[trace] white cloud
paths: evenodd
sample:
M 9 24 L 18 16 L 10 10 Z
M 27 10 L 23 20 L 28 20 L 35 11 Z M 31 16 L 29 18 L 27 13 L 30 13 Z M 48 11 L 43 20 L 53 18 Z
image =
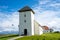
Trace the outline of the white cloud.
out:
M 49 2 L 49 0 L 40 0 L 39 3 L 40 4 L 45 4 Z
M 0 18 L 1 22 L 0 20 L 0 26 L 1 28 L 0 27 L 1 31 L 11 31 L 9 30 L 14 31 L 18 31 L 18 22 L 19 24 L 18 20 L 19 22 L 18 12 L 13 12 L 13 13 L 8 15 L 1 12 L 0 13 Z M 2 27 L 4 29 L 1 29 Z
M 35 20 L 37 20 L 41 25 L 48 25 L 50 27 L 54 29 L 55 28 L 56 31 L 58 29 L 60 28 L 60 16 L 59 16 L 60 15 L 60 10 L 58 9 L 58 6 L 60 8 L 60 3 L 57 3 L 53 1 L 50 1 L 50 0 L 43 0 L 43 1 L 42 0 L 41 1 L 39 0 L 39 4 L 37 4 L 33 8 L 36 14 L 35 14 Z M 48 8 L 52 6 L 53 8 Z M 47 9 L 49 9 L 48 11 Z M 55 9 L 56 11 L 54 11 Z M 52 9 L 50 10 L 50 9 Z M 43 5 L 44 4 L 44 5 Z M 54 9 L 53 8 L 54 8 Z M 57 11 L 58 10 L 58 11 Z
M 55 6 L 53 7 L 60 6 L 60 3 L 56 3 L 54 4 L 49 5 L 51 6 Z
M 47 10 L 58 11 L 60 10 L 60 0 L 53 0 L 55 1 L 51 0 L 39 0 L 39 4 L 36 4 L 36 6 L 37 6 L 43 10 Z

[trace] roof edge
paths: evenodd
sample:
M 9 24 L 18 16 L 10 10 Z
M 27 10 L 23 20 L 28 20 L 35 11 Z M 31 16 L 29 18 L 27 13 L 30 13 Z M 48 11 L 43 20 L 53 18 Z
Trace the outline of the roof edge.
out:
M 20 12 L 31 11 L 32 11 L 34 15 L 35 13 L 30 7 L 26 6 L 21 9 L 17 11 Z

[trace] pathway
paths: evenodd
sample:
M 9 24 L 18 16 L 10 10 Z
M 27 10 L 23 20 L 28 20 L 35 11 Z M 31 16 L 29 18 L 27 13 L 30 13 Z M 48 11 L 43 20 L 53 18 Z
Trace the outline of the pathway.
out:
M 15 40 L 15 39 L 23 37 L 24 36 L 17 36 L 19 37 L 14 37 L 7 40 Z

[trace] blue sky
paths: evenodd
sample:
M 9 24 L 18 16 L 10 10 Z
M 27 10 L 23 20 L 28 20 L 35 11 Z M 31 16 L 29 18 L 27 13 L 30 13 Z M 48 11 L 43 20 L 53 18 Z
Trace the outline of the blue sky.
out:
M 36 0 L 31 0 L 33 1 L 29 0 L 0 0 L 0 7 L 1 11 L 5 12 L 8 11 L 6 12 L 16 11 L 24 6 L 28 5 L 29 6 L 31 7 L 37 3 L 39 2 Z
M 39 22 L 42 26 L 45 25 L 49 26 L 49 27 L 54 29 L 55 30 L 59 30 L 60 28 L 60 0 L 0 0 L 0 32 L 5 31 L 18 31 L 18 26 L 19 20 L 18 22 L 19 16 L 17 11 L 23 7 L 27 5 L 33 9 L 35 13 L 35 20 Z M 14 26 L 12 26 L 13 23 Z

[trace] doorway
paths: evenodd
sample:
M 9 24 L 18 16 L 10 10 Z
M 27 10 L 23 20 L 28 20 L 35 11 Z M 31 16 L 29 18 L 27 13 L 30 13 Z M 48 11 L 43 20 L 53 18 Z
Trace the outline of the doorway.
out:
M 24 29 L 24 35 L 27 35 L 27 29 Z

